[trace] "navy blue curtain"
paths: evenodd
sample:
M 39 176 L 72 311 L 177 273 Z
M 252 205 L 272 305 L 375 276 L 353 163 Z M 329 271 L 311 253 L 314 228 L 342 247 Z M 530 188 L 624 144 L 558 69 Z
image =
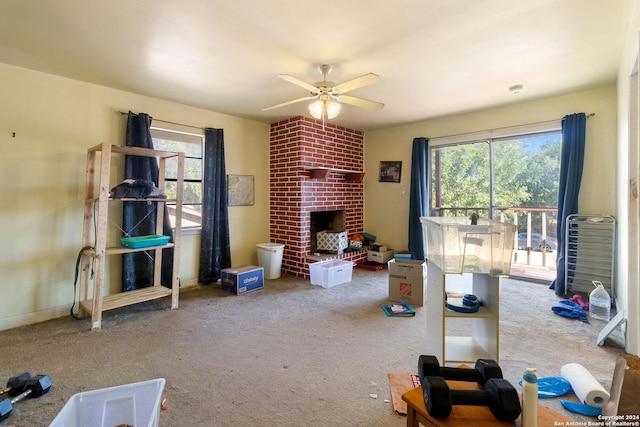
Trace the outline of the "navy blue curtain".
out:
M 411 178 L 410 196 L 409 217 L 409 225 L 408 248 L 412 255 L 412 259 L 421 260 L 425 260 L 425 255 L 422 228 L 420 220 L 420 216 L 428 216 L 429 202 L 429 150 L 428 139 L 423 137 L 413 139 Z
M 555 290 L 556 295 L 566 295 L 565 272 L 565 252 L 566 218 L 570 215 L 577 213 L 578 209 L 578 197 L 581 184 L 585 146 L 586 122 L 586 116 L 583 112 L 564 116 L 562 123 L 562 141 L 558 199 L 558 212 L 557 237 L 558 245 L 557 272 L 555 280 L 551 282 L 550 288 Z
M 199 284 L 211 284 L 217 282 L 221 276 L 221 270 L 231 267 L 229 228 L 229 219 L 228 215 L 226 177 L 223 130 L 207 128 L 205 132 L 205 145 L 203 179 L 202 224 L 199 270 Z
M 170 241 L 173 242 L 173 231 L 170 223 L 167 209 L 165 204 L 138 202 L 123 202 L 123 220 L 122 227 L 127 236 L 131 237 L 156 234 L 156 208 L 165 208 L 163 230 L 163 234 L 170 237 Z M 154 262 L 155 250 L 123 254 L 122 261 L 122 292 L 152 286 L 154 282 Z M 144 113 L 135 114 L 129 111 L 128 116 L 126 135 L 126 146 L 154 149 L 150 129 L 152 118 Z M 157 159 L 152 157 L 125 156 L 125 162 L 124 179 L 143 179 L 151 181 L 158 186 L 159 171 Z M 161 284 L 168 287 L 172 287 L 173 248 L 162 250 L 162 263 Z

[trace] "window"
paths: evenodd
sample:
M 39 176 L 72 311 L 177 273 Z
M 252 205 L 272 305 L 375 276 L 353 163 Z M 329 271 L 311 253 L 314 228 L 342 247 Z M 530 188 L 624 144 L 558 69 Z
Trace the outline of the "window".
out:
M 183 152 L 185 156 L 184 175 L 182 229 L 196 229 L 201 227 L 202 185 L 203 157 L 204 135 L 174 131 L 151 127 L 151 134 L 155 150 Z M 177 158 L 173 158 L 166 161 L 165 180 L 165 192 L 169 199 L 175 199 L 177 184 Z M 175 203 L 167 203 L 172 227 L 175 227 Z
M 470 216 L 474 211 L 483 217 L 518 225 L 518 232 L 525 236 L 524 243 L 518 242 L 519 246 L 536 250 L 544 248 L 549 252 L 555 250 L 555 238 L 557 227 L 557 207 L 559 180 L 561 144 L 561 131 L 552 131 L 520 136 L 505 136 L 431 147 L 431 190 L 430 213 L 435 216 Z M 543 236 L 554 242 L 544 246 L 539 242 L 535 244 L 535 235 Z M 541 260 L 542 265 L 555 265 L 545 257 Z M 531 235 L 531 245 L 526 237 Z

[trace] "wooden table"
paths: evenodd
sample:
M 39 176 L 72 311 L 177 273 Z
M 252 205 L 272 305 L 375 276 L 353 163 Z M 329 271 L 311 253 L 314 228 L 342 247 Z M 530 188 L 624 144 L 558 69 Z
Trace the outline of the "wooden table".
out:
M 407 404 L 407 427 L 418 427 L 419 423 L 428 427 L 454 427 L 458 426 L 489 427 L 521 427 L 521 421 L 519 417 L 515 422 L 497 420 L 488 407 L 474 406 L 454 405 L 449 418 L 433 418 L 427 413 L 421 386 L 402 394 L 402 398 Z M 544 405 L 539 403 L 538 410 L 539 427 L 547 427 L 568 425 L 567 422 L 574 420 Z M 473 383 L 456 381 L 446 381 L 452 389 L 477 389 L 477 385 Z

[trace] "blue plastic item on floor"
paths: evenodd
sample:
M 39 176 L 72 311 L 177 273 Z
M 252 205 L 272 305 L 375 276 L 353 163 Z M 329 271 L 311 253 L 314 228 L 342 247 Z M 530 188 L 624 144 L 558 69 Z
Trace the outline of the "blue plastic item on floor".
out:
M 572 412 L 588 416 L 596 417 L 602 413 L 602 408 L 579 403 L 571 402 L 564 400 L 560 400 L 560 401 L 564 408 L 571 412 Z
M 588 323 L 589 321 L 584 311 L 580 305 L 575 302 L 568 300 L 560 300 L 552 307 L 552 311 L 557 314 L 569 318 L 576 318 L 583 322 Z
M 547 398 L 558 397 L 566 394 L 572 391 L 571 385 L 567 380 L 562 377 L 548 377 L 544 378 L 538 378 L 538 398 Z M 522 380 L 519 381 L 520 386 L 522 386 Z

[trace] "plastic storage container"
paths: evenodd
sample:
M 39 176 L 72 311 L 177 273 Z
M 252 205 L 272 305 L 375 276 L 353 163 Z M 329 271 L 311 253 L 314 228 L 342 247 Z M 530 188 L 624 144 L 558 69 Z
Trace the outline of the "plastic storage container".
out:
M 101 389 L 84 392 L 73 395 L 58 414 L 49 427 L 114 427 L 120 425 L 132 425 L 138 427 L 155 427 L 159 426 L 161 398 L 165 383 L 165 378 L 158 379 Z
M 510 274 L 512 253 L 517 226 L 487 219 L 478 219 L 478 225 L 471 225 L 470 219 L 465 217 L 421 217 L 426 258 L 437 266 L 444 274 L 482 273 L 497 276 Z
M 264 279 L 276 279 L 280 277 L 284 246 L 283 244 L 269 243 L 261 243 L 257 245 L 258 261 L 259 266 L 264 267 Z
M 354 262 L 348 261 L 340 259 L 336 259 L 334 260 L 329 260 L 312 263 L 309 264 L 310 276 L 311 285 L 319 285 L 328 288 L 341 284 L 351 282 Z
M 121 242 L 122 246 L 130 248 L 140 248 L 156 246 L 162 246 L 167 244 L 170 238 L 169 236 L 157 235 L 144 235 L 146 236 L 128 237 L 121 238 Z
M 596 288 L 589 294 L 589 314 L 591 318 L 609 321 L 610 319 L 611 298 L 601 282 L 597 281 L 592 282 Z

